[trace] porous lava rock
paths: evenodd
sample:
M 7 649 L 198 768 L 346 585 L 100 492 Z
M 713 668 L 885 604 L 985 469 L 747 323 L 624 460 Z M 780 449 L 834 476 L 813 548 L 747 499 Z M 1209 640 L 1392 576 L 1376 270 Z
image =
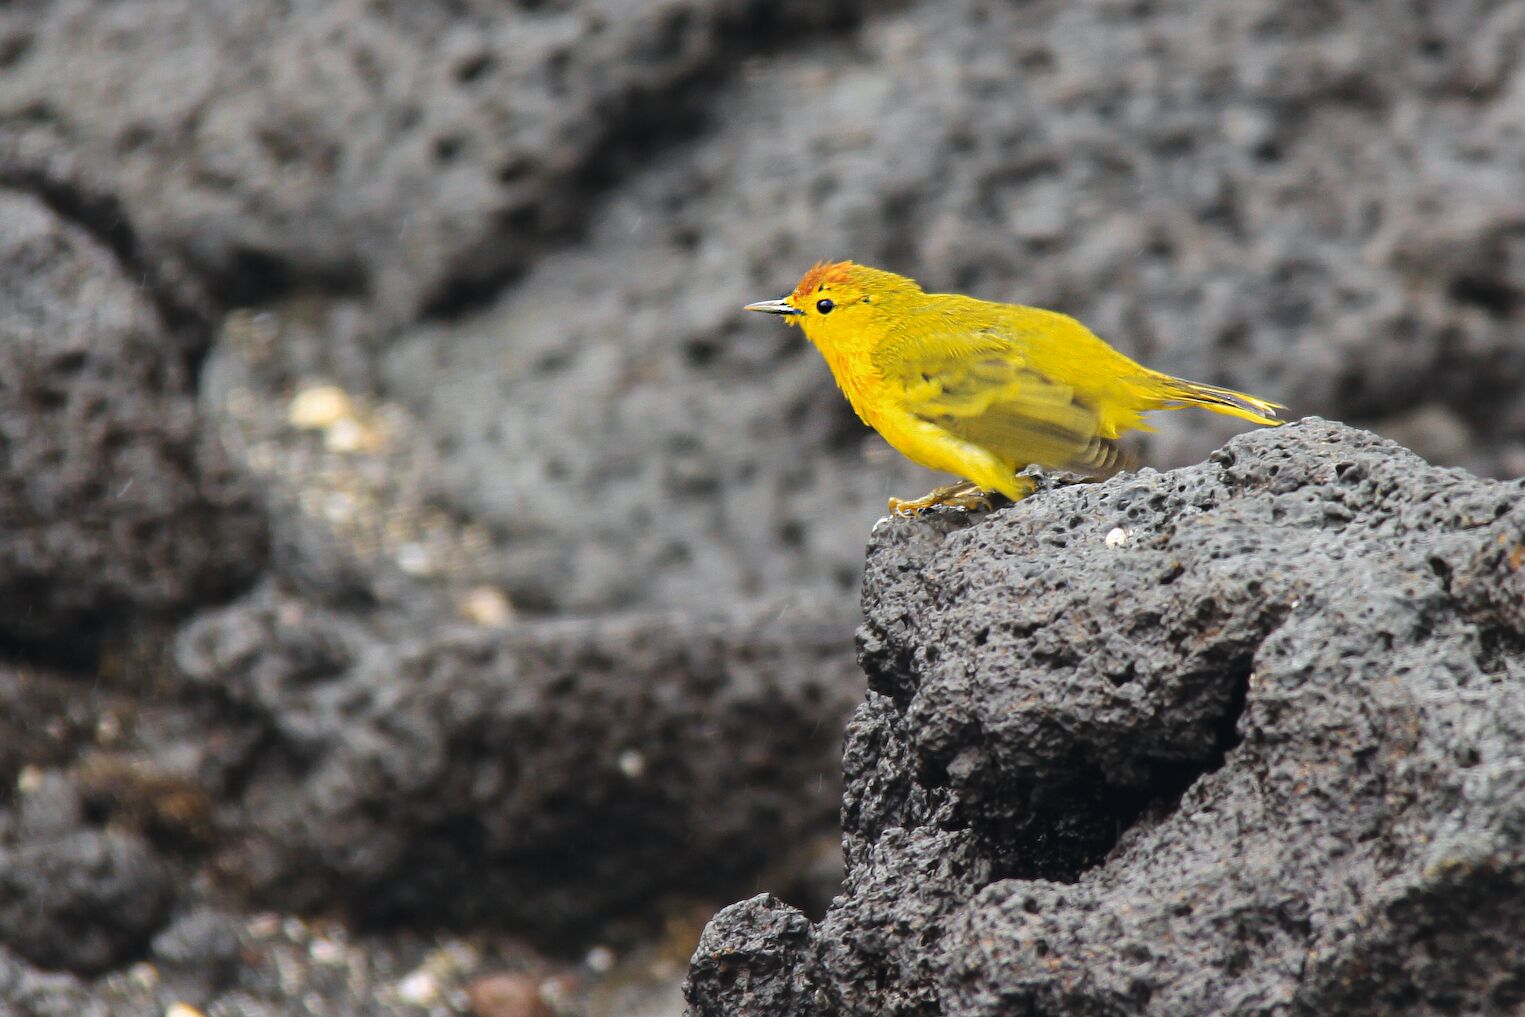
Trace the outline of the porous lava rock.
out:
M 886 495 L 911 496 L 930 485 L 857 422 L 800 331 L 737 306 L 786 292 L 814 260 L 845 257 L 915 275 L 929 288 L 1062 309 L 1149 366 L 1288 402 L 1292 413 L 1374 421 L 1426 456 L 1494 475 L 1525 475 L 1525 206 L 1518 200 L 1525 139 L 1517 129 L 1525 30 L 1518 3 L 1468 1 L 1432 18 L 1416 3 L 1334 4 L 1299 14 L 1280 2 L 1023 4 L 941 0 L 881 7 L 846 39 L 788 29 L 792 41 L 707 98 L 707 128 L 590 198 L 581 241 L 547 251 L 518 279 L 465 315 L 406 326 L 374 348 L 381 383 L 443 446 L 442 492 L 454 507 L 517 537 L 498 570 L 517 600 L 558 610 L 683 606 L 800 587 L 851 597 L 861 566 L 862 534 L 884 510 Z M 1145 461 L 1163 467 L 1200 461 L 1243 423 L 1199 413 L 1156 414 Z
M 197 413 L 189 352 L 164 325 L 154 306 L 127 277 L 111 250 L 31 196 L 0 190 L 0 525 L 0 639 L 36 644 L 72 654 L 86 650 L 105 633 L 147 620 L 172 618 L 206 602 L 226 597 L 250 579 L 264 560 L 264 521 L 256 497 L 227 459 Z
M 840 643 L 847 620 L 824 604 L 809 612 L 741 611 L 704 620 L 670 616 L 554 622 L 487 630 L 466 626 L 387 631 L 268 591 L 200 620 L 183 631 L 174 653 L 178 667 L 210 706 L 198 769 L 215 786 L 235 786 L 219 816 L 228 837 L 217 867 L 267 906 L 311 910 L 344 903 L 363 918 L 499 923 L 552 943 L 676 894 L 717 894 L 830 824 L 841 777 L 829 761 L 845 718 L 862 685 Z
M 145 842 L 136 836 L 91 830 L 74 832 L 52 839 L 37 839 L 16 849 L 0 848 L 0 944 L 44 967 L 96 973 L 117 965 L 139 951 L 167 917 L 174 895 L 169 871 Z
M 370 294 L 397 319 L 458 300 L 474 289 L 495 289 L 551 238 L 563 238 L 578 225 L 594 177 L 607 178 L 661 139 L 690 130 L 697 116 L 682 97 L 697 94 L 782 23 L 798 32 L 831 31 L 867 7 L 860 1 L 669 0 L 653 5 L 613 2 L 336 5 L 321 2 L 158 0 L 126 6 L 92 0 L 20 3 L 0 17 L 0 177 L 36 181 L 65 196 L 101 189 L 116 196 L 125 237 L 166 276 L 195 275 L 221 306 L 306 289 Z
M 807 931 L 783 904 L 755 900 L 720 913 L 706 934 L 690 973 L 690 1015 L 877 1014 L 1341 1014 L 1515 1013 L 1525 1001 L 1525 782 L 1518 760 L 1525 729 L 1525 487 L 1438 468 L 1372 434 L 1315 419 L 1238 437 L 1200 466 L 1047 491 L 983 517 L 949 510 L 879 528 L 870 550 L 860 647 L 872 692 L 851 726 L 845 756 L 846 884 L 824 920 Z

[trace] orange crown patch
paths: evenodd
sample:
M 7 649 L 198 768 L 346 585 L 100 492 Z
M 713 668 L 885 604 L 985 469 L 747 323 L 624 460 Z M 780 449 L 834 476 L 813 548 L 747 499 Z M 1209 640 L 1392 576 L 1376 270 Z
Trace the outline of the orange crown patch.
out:
M 809 269 L 801 279 L 791 295 L 793 299 L 803 301 L 823 285 L 835 282 L 843 282 L 850 278 L 853 270 L 859 267 L 850 261 L 831 263 L 822 261 L 817 263 Z

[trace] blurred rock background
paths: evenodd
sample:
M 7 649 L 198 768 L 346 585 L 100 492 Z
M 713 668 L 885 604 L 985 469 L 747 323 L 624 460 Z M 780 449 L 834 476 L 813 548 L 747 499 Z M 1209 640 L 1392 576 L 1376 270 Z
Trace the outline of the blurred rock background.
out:
M 1525 8 L 1509 2 L 1116 2 L 641 0 L 411 2 L 18 0 L 0 9 L 0 997 L 17 1014 L 295 1013 L 676 1013 L 680 966 L 713 906 L 764 888 L 817 912 L 833 892 L 842 723 L 863 692 L 850 647 L 865 539 L 888 494 L 918 493 L 928 481 L 859 425 L 798 333 L 737 313 L 741 302 L 783 294 L 813 260 L 846 257 L 914 274 L 928 286 L 1065 309 L 1151 365 L 1374 427 L 1435 461 L 1494 476 L 1525 475 Z M 1234 425 L 1181 415 L 1164 419 L 1144 452 L 1160 468 L 1200 460 Z

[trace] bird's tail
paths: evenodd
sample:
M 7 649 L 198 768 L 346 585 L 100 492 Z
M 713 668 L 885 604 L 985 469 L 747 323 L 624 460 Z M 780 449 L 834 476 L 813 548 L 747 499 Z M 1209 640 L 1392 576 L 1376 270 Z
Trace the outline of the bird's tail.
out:
M 1268 426 L 1280 426 L 1286 422 L 1277 413 L 1286 406 L 1237 391 L 1161 375 L 1158 393 L 1161 399 L 1158 409 L 1172 409 L 1194 406 Z

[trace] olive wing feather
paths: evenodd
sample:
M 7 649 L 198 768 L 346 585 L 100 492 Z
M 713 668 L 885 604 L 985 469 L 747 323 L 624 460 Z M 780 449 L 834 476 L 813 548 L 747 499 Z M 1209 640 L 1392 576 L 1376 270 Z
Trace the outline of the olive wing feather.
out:
M 1093 475 L 1106 475 L 1122 465 L 1122 453 L 1115 442 L 1100 437 L 1100 424 L 1095 410 L 1079 400 L 1071 387 L 1055 382 L 1029 366 L 1016 344 L 995 332 L 981 331 L 959 336 L 941 337 L 910 351 L 902 344 L 878 366 L 887 378 L 899 382 L 907 412 L 993 454 L 1015 471 L 1029 464 Z

